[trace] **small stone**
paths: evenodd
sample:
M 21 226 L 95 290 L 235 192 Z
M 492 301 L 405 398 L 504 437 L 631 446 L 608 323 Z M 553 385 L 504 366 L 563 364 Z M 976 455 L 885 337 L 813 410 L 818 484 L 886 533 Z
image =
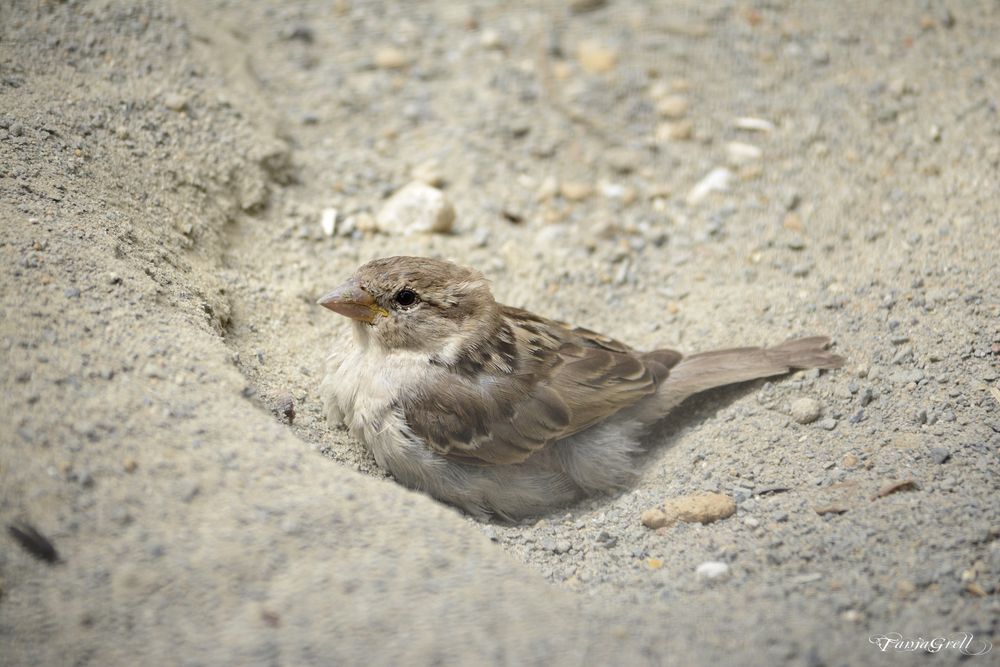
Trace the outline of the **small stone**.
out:
M 659 101 L 656 106 L 658 113 L 665 118 L 677 119 L 684 117 L 688 111 L 689 105 L 688 101 L 685 97 L 678 95 L 668 95 Z
M 120 525 L 123 526 L 129 525 L 133 519 L 125 506 L 117 505 L 112 507 L 109 513 L 111 520 Z
M 165 95 L 163 101 L 166 108 L 176 112 L 182 112 L 188 107 L 188 101 L 185 96 L 175 93 L 170 93 Z
M 642 155 L 636 151 L 621 147 L 609 149 L 604 155 L 604 159 L 613 170 L 621 174 L 628 174 L 634 172 L 642 160 Z
M 607 0 L 570 0 L 569 4 L 570 10 L 574 13 L 583 13 L 595 10 L 605 6 Z
M 943 464 L 949 460 L 950 456 L 950 451 L 944 447 L 933 447 L 930 451 L 930 457 L 936 464 Z
M 595 74 L 599 74 L 608 72 L 616 67 L 618 55 L 616 50 L 595 40 L 584 40 L 579 45 L 577 51 L 578 60 L 585 71 Z
M 376 50 L 374 56 L 374 63 L 377 68 L 382 69 L 400 69 L 409 66 L 411 62 L 411 58 L 409 54 L 401 49 L 393 46 L 383 46 Z
M 64 295 L 68 298 L 80 298 L 81 292 L 78 288 L 74 287 L 69 287 L 64 290 Z
M 715 493 L 705 493 L 677 497 L 667 500 L 661 508 L 655 508 L 645 511 L 641 516 L 642 523 L 646 526 L 654 529 L 669 526 L 679 521 L 706 524 L 729 517 L 736 512 L 736 504 L 733 498 L 723 494 Z
M 821 65 L 827 64 L 831 58 L 828 50 L 824 44 L 814 44 L 810 49 L 810 54 L 814 63 Z
M 127 473 L 132 473 L 138 468 L 138 464 L 136 460 L 131 458 L 123 460 L 122 464 L 123 470 Z
M 618 539 L 614 536 L 610 534 L 605 531 L 601 531 L 601 533 L 596 537 L 596 542 L 601 545 L 605 548 L 608 549 L 612 548 L 617 545 Z
M 696 569 L 696 576 L 700 579 L 716 579 L 728 576 L 730 572 L 730 568 L 727 563 L 720 561 L 706 561 L 698 565 Z
M 291 394 L 286 392 L 278 396 L 275 406 L 277 414 L 285 418 L 290 425 L 293 422 L 296 414 L 294 399 Z
M 871 403 L 874 398 L 874 393 L 870 387 L 867 387 L 860 392 L 859 400 L 862 407 L 865 407 Z
M 504 44 L 499 32 L 493 29 L 484 29 L 480 36 L 480 44 L 487 49 L 494 49 L 499 50 L 504 48 Z
M 375 217 L 370 213 L 365 210 L 354 215 L 349 218 L 352 222 L 355 229 L 365 233 L 377 231 L 378 227 Z
M 436 188 L 440 188 L 445 184 L 446 180 L 442 172 L 439 162 L 436 160 L 428 160 L 415 166 L 411 171 L 411 177 L 415 180 L 419 181 Z
M 764 132 L 768 133 L 772 132 L 776 129 L 773 123 L 765 119 L 749 117 L 741 117 L 734 120 L 734 124 L 737 129 L 754 132 Z
M 455 217 L 454 208 L 442 191 L 426 184 L 414 181 L 402 188 L 387 201 L 376 215 L 376 223 L 379 230 L 386 233 L 396 235 L 408 235 L 416 233 L 444 233 L 450 231 Z
M 560 186 L 560 195 L 565 199 L 569 201 L 581 201 L 590 197 L 593 192 L 593 188 L 588 184 L 580 182 L 570 182 L 563 182 Z
M 176 492 L 181 501 L 187 503 L 192 501 L 196 495 L 200 492 L 200 488 L 198 484 L 192 481 L 181 481 L 176 488 Z
M 283 32 L 282 38 L 293 41 L 299 41 L 306 44 L 311 44 L 314 40 L 314 32 L 308 25 L 297 25 L 288 30 Z
M 652 508 L 644 511 L 641 515 L 640 519 L 644 526 L 654 529 L 660 528 L 666 526 L 670 523 L 669 519 L 666 513 L 660 509 L 656 508 Z
M 898 77 L 889 82 L 887 89 L 888 91 L 893 97 L 898 99 L 911 92 L 912 90 L 906 79 L 902 77 Z
M 689 120 L 682 120 L 678 121 L 669 121 L 658 124 L 655 137 L 659 141 L 683 141 L 690 140 L 694 134 L 694 124 Z
M 795 399 L 790 405 L 790 412 L 793 420 L 800 424 L 808 424 L 817 420 L 820 416 L 822 412 L 822 407 L 818 400 L 806 397 Z
M 321 212 L 320 226 L 325 236 L 330 237 L 334 235 L 338 213 L 337 209 L 331 208 L 326 208 Z
M 694 186 L 689 192 L 686 198 L 686 202 L 690 205 L 696 205 L 708 197 L 711 193 L 721 191 L 727 191 L 733 175 L 731 171 L 725 168 L 719 167 L 713 169 Z
M 793 211 L 789 211 L 785 216 L 782 224 L 785 229 L 792 231 L 799 232 L 803 231 L 804 227 L 802 223 L 801 216 L 797 213 Z M 805 245 L 804 241 L 799 240 L 800 247 L 797 248 L 792 246 L 792 241 L 789 242 L 789 246 L 793 249 L 803 249 Z
M 726 150 L 729 163 L 733 165 L 741 165 L 759 160 L 763 154 L 762 150 L 758 147 L 754 145 L 741 142 L 730 142 L 726 144 Z
M 854 453 L 847 453 L 841 460 L 840 467 L 845 470 L 852 470 L 858 468 L 861 463 L 859 458 Z

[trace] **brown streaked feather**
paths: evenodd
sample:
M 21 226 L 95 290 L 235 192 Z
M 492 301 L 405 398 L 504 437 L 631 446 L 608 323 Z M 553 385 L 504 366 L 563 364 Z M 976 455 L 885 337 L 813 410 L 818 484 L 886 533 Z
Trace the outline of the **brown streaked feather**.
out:
M 656 391 L 657 384 L 666 374 L 671 357 L 651 356 L 649 365 L 624 344 L 584 329 L 574 329 L 519 309 L 503 307 L 502 330 L 512 332 L 522 353 L 511 365 L 517 370 L 513 373 L 483 360 L 480 351 L 470 350 L 450 366 L 450 372 L 434 386 L 401 406 L 410 430 L 437 451 L 451 460 L 485 465 L 518 463 L 552 442 L 585 429 Z

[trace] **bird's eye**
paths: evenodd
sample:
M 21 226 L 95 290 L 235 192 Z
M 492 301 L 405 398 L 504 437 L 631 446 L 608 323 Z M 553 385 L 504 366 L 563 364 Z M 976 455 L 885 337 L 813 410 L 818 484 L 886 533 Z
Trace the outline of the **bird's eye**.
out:
M 412 289 L 405 288 L 398 291 L 395 295 L 394 299 L 397 304 L 403 307 L 412 306 L 417 300 L 417 295 Z

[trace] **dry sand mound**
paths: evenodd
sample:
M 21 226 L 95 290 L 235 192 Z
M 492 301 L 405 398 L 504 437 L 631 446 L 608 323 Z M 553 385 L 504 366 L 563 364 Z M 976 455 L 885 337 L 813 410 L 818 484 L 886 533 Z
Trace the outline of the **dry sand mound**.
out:
M 537 8 L 398 4 L 177 2 L 5 3 L 0 8 L 0 344 L 4 393 L 0 425 L 0 662 L 7 664 L 711 664 L 718 662 L 861 664 L 885 659 L 870 637 L 885 635 L 996 638 L 1000 547 L 1000 407 L 991 394 L 1000 360 L 999 50 L 1000 13 L 991 2 L 894 6 L 891 13 L 872 3 L 546 3 Z M 315 397 L 325 353 L 343 326 L 312 302 L 369 257 L 399 253 L 447 256 L 483 269 L 501 300 L 609 333 L 641 348 L 669 344 L 691 351 L 820 332 L 834 337 L 850 368 L 713 393 L 686 406 L 656 435 L 636 488 L 521 525 L 481 525 L 385 478 L 356 443 L 324 422 Z M 397 236 L 376 231 L 382 201 L 414 179 L 442 187 L 457 213 L 452 234 Z M 665 500 L 705 492 L 725 493 L 738 507 L 728 519 L 649 530 L 639 517 Z

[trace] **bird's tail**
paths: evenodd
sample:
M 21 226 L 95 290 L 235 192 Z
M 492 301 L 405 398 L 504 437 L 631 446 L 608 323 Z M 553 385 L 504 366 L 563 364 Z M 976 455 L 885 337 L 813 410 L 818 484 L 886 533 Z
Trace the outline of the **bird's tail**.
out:
M 775 346 L 766 348 L 754 347 L 728 349 L 706 352 L 684 357 L 669 370 L 669 374 L 662 381 L 655 396 L 644 407 L 644 421 L 651 421 L 662 416 L 669 410 L 691 395 L 720 386 L 788 373 L 793 370 L 814 368 L 827 369 L 839 368 L 845 363 L 843 358 L 826 350 L 830 340 L 826 337 L 817 336 L 790 340 Z

